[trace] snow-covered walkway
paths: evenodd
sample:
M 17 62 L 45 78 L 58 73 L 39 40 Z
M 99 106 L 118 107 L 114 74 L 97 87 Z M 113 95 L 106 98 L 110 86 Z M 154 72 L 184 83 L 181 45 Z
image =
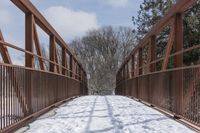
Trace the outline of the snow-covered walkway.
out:
M 41 117 L 27 127 L 21 129 L 17 132 L 36 133 L 193 133 L 194 131 L 167 117 L 159 112 L 140 103 L 128 98 L 120 96 L 84 96 L 86 97 L 81 97 L 74 100 L 65 104 L 56 109 L 55 109 Z

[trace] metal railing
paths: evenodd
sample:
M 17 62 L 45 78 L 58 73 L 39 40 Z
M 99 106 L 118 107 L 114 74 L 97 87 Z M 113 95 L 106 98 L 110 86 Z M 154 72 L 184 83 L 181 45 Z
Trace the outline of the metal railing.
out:
M 60 36 L 54 29 L 40 13 L 32 4 L 29 0 L 10 0 L 25 13 L 25 49 L 21 48 L 9 43 L 4 40 L 2 32 L 0 30 L 0 54 L 3 60 L 0 64 L 0 128 L 0 132 L 12 132 L 17 129 L 26 124 L 45 112 L 49 110 L 53 107 L 59 105 L 64 102 L 71 98 L 88 94 L 87 83 L 87 78 L 86 73 L 82 65 L 72 51 Z M 42 52 L 37 31 L 36 25 L 40 27 L 49 37 L 49 58 L 45 57 Z M 20 66 L 13 64 L 9 53 L 9 49 L 13 49 L 24 54 L 25 55 L 24 59 L 25 65 L 21 64 Z M 36 68 L 35 63 L 37 59 L 39 61 Z M 57 49 L 58 46 L 61 49 Z
M 67 99 L 68 98 L 76 96 L 85 95 L 87 94 L 85 83 L 79 80 L 69 77 L 57 74 L 41 71 L 16 66 L 1 64 L 0 67 L 0 100 L 1 98 L 0 107 L 1 107 L 0 112 L 0 128 L 2 131 L 9 129 L 14 124 L 18 122 L 20 127 L 20 121 L 25 119 L 31 115 L 54 104 Z
M 190 65 L 186 65 L 184 61 L 184 55 L 188 55 L 195 50 L 199 50 L 200 45 L 193 44 L 189 47 L 184 47 L 184 13 L 186 12 L 198 4 L 196 0 L 180 0 L 174 5 L 172 7 L 169 11 L 152 29 L 137 46 L 133 50 L 130 55 L 126 58 L 124 62 L 121 66 L 117 74 L 116 81 L 116 87 L 115 92 L 117 95 L 121 95 L 130 96 L 141 100 L 163 109 L 171 113 L 180 118 L 182 118 L 188 121 L 195 126 L 200 126 L 200 113 L 199 115 L 200 107 L 200 78 L 199 80 L 200 73 L 200 69 L 199 60 L 194 63 L 190 63 Z M 164 55 L 158 54 L 158 49 L 159 45 L 157 39 L 159 35 L 165 28 L 169 29 L 168 39 L 164 48 L 163 46 Z M 147 57 L 143 56 L 147 54 Z
M 200 116 L 199 112 L 200 108 L 200 72 L 200 66 L 195 66 L 197 67 L 184 68 L 180 68 L 175 70 L 171 70 L 143 75 L 133 78 L 124 80 L 120 83 L 118 85 L 116 88 L 116 94 L 121 95 L 132 96 L 136 98 L 147 102 L 155 106 L 157 106 L 169 111 L 173 113 L 177 116 L 181 118 L 187 119 L 189 121 L 197 125 L 198 126 L 200 126 Z

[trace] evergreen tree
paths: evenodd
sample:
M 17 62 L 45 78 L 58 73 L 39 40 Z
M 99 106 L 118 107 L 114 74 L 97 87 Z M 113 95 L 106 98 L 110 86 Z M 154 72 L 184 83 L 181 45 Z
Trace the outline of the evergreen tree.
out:
M 153 26 L 155 24 L 165 15 L 176 1 L 177 0 L 144 0 L 142 4 L 140 5 L 140 9 L 137 17 L 133 17 L 133 22 L 134 24 L 137 28 L 137 39 L 140 40 L 145 36 L 145 34 L 149 32 Z M 200 44 L 200 38 L 199 40 L 200 34 L 200 2 L 198 1 L 196 5 L 189 9 L 183 14 L 184 28 L 184 48 L 188 48 Z M 165 52 L 165 50 L 164 52 L 168 40 L 169 34 L 169 27 L 165 27 L 157 36 L 156 38 L 157 52 L 157 58 L 162 58 Z M 199 60 L 200 52 L 199 48 L 194 50 L 186 53 L 184 53 L 184 58 L 183 60 L 185 65 L 197 64 Z M 172 65 L 174 60 L 172 59 L 171 58 L 169 64 Z M 160 64 L 161 66 L 161 62 L 157 64 Z
M 184 13 L 184 48 L 188 48 L 193 46 L 196 45 L 200 45 L 200 2 L 198 1 L 196 5 Z M 193 50 L 184 54 L 184 64 L 189 65 L 193 64 L 197 64 L 199 60 L 200 53 L 200 49 L 197 49 Z
M 143 38 L 145 34 L 149 32 L 154 24 L 156 24 L 168 11 L 171 7 L 174 2 L 175 4 L 175 0 L 144 0 L 142 4 L 140 6 L 140 10 L 138 11 L 138 15 L 137 17 L 133 17 L 133 22 L 136 27 L 137 27 L 138 37 L 139 40 Z

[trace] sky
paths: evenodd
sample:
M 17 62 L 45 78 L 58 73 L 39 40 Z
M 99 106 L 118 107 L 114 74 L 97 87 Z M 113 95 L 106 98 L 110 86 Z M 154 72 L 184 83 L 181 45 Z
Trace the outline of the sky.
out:
M 140 5 L 144 0 L 31 0 L 31 1 L 50 23 L 66 42 L 70 42 L 75 38 L 83 36 L 88 30 L 92 29 L 96 29 L 102 26 L 112 25 L 113 26 L 128 26 L 134 28 L 132 21 L 132 16 L 136 16 Z M 6 41 L 20 47 L 24 48 L 25 32 L 24 26 L 25 24 L 24 13 L 17 8 L 10 0 L 0 0 L 0 28 Z M 43 45 L 49 42 L 47 34 L 42 31 L 39 27 L 37 27 L 38 33 L 40 37 L 40 41 Z

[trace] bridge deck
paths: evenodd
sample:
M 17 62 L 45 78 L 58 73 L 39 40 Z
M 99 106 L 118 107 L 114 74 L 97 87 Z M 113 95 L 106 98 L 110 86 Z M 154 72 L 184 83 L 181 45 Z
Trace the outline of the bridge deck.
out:
M 86 97 L 81 97 L 73 100 L 73 101 L 64 104 L 58 108 L 53 110 L 50 112 L 39 118 L 28 126 L 21 129 L 16 132 L 39 133 L 68 133 L 66 132 L 73 133 L 122 133 L 120 132 L 131 133 L 133 132 L 142 133 L 146 132 L 151 133 L 157 132 L 162 133 L 174 133 L 172 132 L 181 133 L 185 132 L 192 133 L 192 130 L 169 118 L 157 111 L 144 105 L 133 100 L 125 97 L 117 96 L 84 96 Z

